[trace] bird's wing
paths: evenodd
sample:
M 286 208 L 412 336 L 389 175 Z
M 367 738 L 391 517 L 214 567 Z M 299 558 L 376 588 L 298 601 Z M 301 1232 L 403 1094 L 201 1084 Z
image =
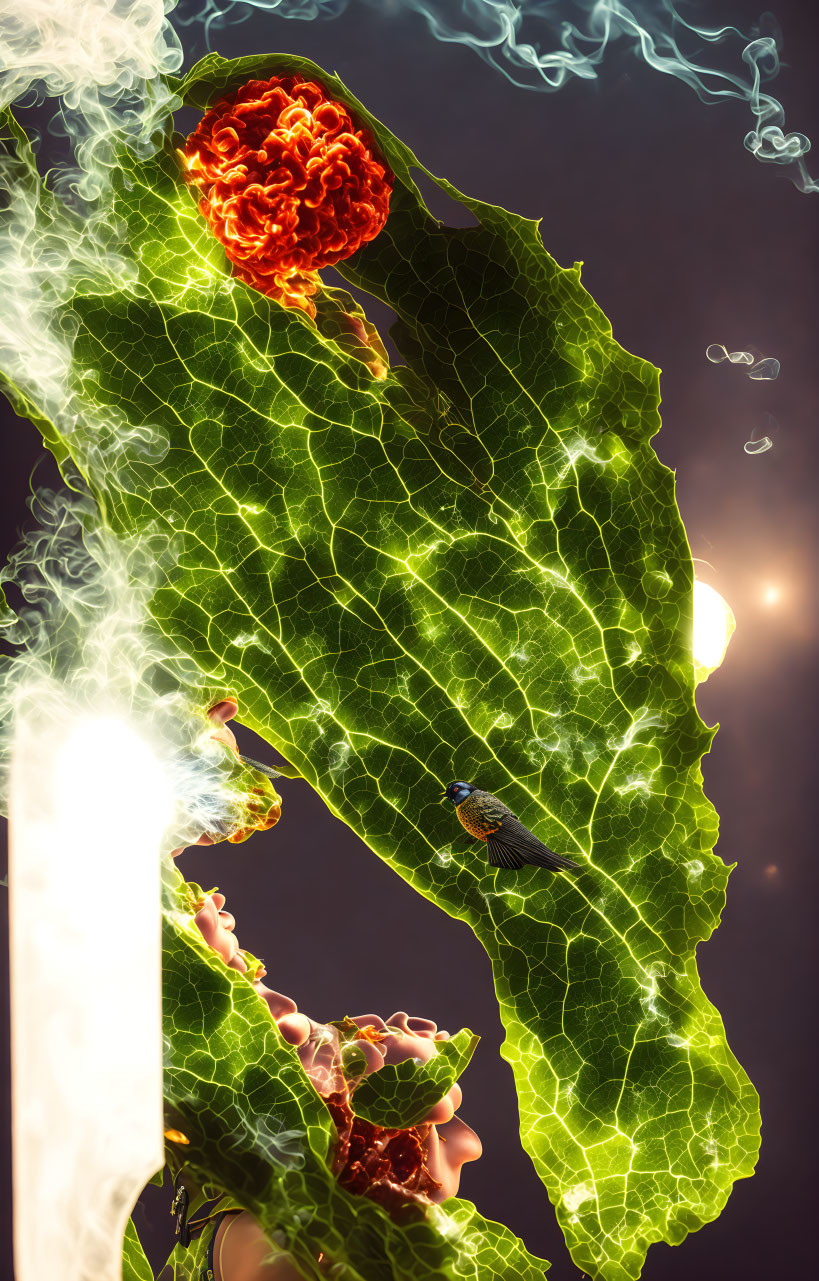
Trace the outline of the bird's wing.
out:
M 524 859 L 511 848 L 506 845 L 494 835 L 486 837 L 486 843 L 489 863 L 493 866 L 518 869 L 524 866 Z
M 501 824 L 506 817 L 514 816 L 508 807 L 497 797 L 490 793 L 477 789 L 470 798 L 481 819 L 488 823 Z
M 547 867 L 553 870 L 564 869 L 579 870 L 579 865 L 566 857 L 552 851 L 536 837 L 515 817 L 509 813 L 502 821 L 498 831 L 486 840 L 488 846 L 490 839 L 508 854 L 515 854 L 521 861 L 517 866 L 528 864 Z

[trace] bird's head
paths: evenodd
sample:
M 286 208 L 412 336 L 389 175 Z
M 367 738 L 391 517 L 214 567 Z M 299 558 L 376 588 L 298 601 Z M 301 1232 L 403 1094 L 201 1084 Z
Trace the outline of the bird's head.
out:
M 461 781 L 454 781 L 447 786 L 445 793 L 445 797 L 451 801 L 456 807 L 461 803 L 473 792 L 478 789 L 473 784 Z

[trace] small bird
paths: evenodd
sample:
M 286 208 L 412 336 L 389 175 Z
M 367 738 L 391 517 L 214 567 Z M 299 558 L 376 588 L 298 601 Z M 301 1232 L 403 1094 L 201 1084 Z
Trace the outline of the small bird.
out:
M 523 825 L 517 817 L 499 798 L 467 782 L 455 781 L 448 785 L 444 795 L 455 805 L 458 818 L 469 835 L 486 843 L 489 863 L 493 866 L 518 869 L 527 864 L 553 869 L 579 870 L 580 865 L 548 848 Z

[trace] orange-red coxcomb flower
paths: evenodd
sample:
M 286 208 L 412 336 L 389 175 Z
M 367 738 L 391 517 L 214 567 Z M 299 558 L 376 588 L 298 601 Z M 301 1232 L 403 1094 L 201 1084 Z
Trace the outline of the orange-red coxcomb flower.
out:
M 385 224 L 394 177 L 384 162 L 377 157 L 371 135 L 356 125 L 344 105 L 330 98 L 320 84 L 292 75 L 251 82 L 214 103 L 187 140 L 185 150 L 189 178 L 202 192 L 199 208 L 222 245 L 239 279 L 288 306 L 297 306 L 314 316 L 315 308 L 309 297 L 319 289 L 318 270 L 347 258 L 378 234 Z

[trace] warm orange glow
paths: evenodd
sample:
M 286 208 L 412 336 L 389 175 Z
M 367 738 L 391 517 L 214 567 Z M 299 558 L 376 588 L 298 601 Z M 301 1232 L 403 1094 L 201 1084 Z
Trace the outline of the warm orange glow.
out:
M 227 837 L 229 843 L 241 843 L 256 831 L 263 831 L 268 830 L 278 822 L 281 816 L 281 803 L 279 798 L 271 803 L 261 788 L 253 788 L 250 793 L 265 798 L 261 804 L 257 801 L 249 800 L 246 809 L 249 816 L 253 816 L 248 824 Z
M 225 838 L 231 843 L 241 843 L 256 831 L 268 830 L 278 822 L 281 816 L 281 799 L 273 788 L 252 787 L 249 794 L 245 810 L 246 823 Z M 238 702 L 231 694 L 209 707 L 208 717 L 217 727 L 211 738 L 220 742 L 231 751 L 241 763 L 242 759 L 235 736 L 226 723 L 234 717 L 238 710 Z M 223 838 L 211 833 L 200 838 L 199 844 L 210 844 Z M 252 798 L 261 797 L 261 802 Z
M 175 1129 L 166 1129 L 164 1132 L 165 1139 L 176 1144 L 183 1145 L 189 1145 L 190 1140 L 181 1132 Z
M 370 133 L 357 127 L 344 105 L 328 97 L 322 87 L 297 75 L 250 82 L 212 106 L 186 141 L 185 158 L 190 180 L 202 191 L 199 209 L 224 247 L 239 279 L 286 305 L 316 314 L 311 298 L 320 286 L 317 270 L 348 258 L 380 232 L 386 221 L 394 177 L 383 161 L 378 160 Z
M 377 1029 L 374 1025 L 366 1025 L 357 1029 L 356 1035 L 356 1039 L 363 1039 L 375 1043 L 379 1043 L 386 1039 L 387 1032 L 382 1030 Z

